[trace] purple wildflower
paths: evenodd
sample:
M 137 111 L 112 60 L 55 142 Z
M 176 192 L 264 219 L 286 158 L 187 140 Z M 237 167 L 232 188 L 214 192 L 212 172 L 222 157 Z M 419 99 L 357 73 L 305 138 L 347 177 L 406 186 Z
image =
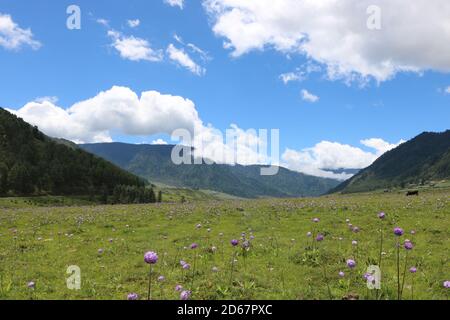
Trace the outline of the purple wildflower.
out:
M 384 212 L 380 212 L 378 215 L 378 218 L 383 219 L 387 216 L 386 215 Z
M 144 256 L 144 261 L 148 264 L 156 264 L 158 260 L 158 256 L 155 252 L 149 251 Z
M 130 301 L 134 300 L 138 300 L 139 298 L 138 294 L 134 293 L 129 293 L 127 296 L 127 300 L 131 300 Z
M 341 271 L 338 273 L 339 277 L 343 278 L 345 275 L 346 274 L 342 271 Z
M 404 234 L 404 230 L 402 228 L 398 227 L 397 227 L 395 228 L 394 229 L 394 234 L 397 236 L 402 236 Z
M 446 289 L 450 288 L 450 281 L 445 281 L 443 284 L 444 288 L 448 288 Z
M 320 219 L 319 218 L 315 218 L 312 220 L 315 224 L 316 223 L 320 222 Z
M 27 286 L 28 288 L 33 289 L 35 288 L 35 283 L 36 282 L 32 281 L 28 283 Z
M 358 233 L 360 231 L 359 227 L 355 226 L 353 229 L 353 232 Z
M 161 276 L 158 277 L 158 281 L 160 282 L 164 282 L 165 281 L 165 277 L 161 275 Z
M 230 240 L 232 241 L 230 242 L 233 247 L 234 245 L 234 247 L 238 245 L 239 243 L 239 241 L 235 239 L 232 239 L 234 240 Z
M 414 246 L 413 246 L 412 242 L 408 241 L 405 241 L 404 246 L 405 249 L 408 250 L 412 250 Z
M 412 267 L 409 269 L 410 273 L 416 273 L 417 272 L 417 268 L 416 267 Z
M 318 234 L 316 238 L 316 242 L 317 240 L 319 242 L 324 240 L 324 236 L 322 234 Z
M 189 270 L 190 268 L 190 264 L 186 263 L 183 265 L 182 264 L 182 268 L 185 270 Z
M 198 248 L 198 244 L 197 243 L 193 243 L 190 245 L 190 249 L 194 249 Z
M 347 263 L 347 266 L 351 269 L 355 268 L 356 266 L 356 262 L 352 259 L 348 259 L 346 263 Z
M 178 284 L 178 285 L 175 286 L 175 291 L 181 292 L 180 291 L 184 288 L 182 286 Z
M 182 291 L 180 295 L 180 299 L 183 300 L 189 300 L 189 299 L 191 295 L 191 291 L 190 291 L 184 290 L 186 291 Z

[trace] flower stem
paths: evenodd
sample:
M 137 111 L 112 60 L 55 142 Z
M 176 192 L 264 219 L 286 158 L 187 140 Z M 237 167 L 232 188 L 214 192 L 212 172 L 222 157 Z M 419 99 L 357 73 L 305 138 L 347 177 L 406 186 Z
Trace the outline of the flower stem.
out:
M 398 239 L 397 241 L 397 297 L 399 301 L 401 297 L 400 279 L 400 244 Z
M 151 300 L 151 292 L 152 278 L 153 268 L 154 267 L 150 266 L 149 278 L 148 287 L 148 300 Z

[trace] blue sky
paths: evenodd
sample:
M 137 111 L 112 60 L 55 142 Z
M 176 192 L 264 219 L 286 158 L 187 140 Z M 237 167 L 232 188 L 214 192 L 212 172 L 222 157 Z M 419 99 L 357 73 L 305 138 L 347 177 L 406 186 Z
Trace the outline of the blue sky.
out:
M 391 144 L 412 138 L 423 131 L 442 131 L 450 128 L 450 95 L 444 91 L 450 87 L 450 77 L 446 63 L 427 61 L 415 52 L 404 60 L 418 69 L 413 72 L 396 71 L 381 81 L 370 73 L 360 80 L 348 81 L 351 75 L 361 75 L 362 68 L 353 67 L 352 72 L 333 79 L 326 73 L 327 61 L 324 54 L 305 53 L 291 48 L 280 48 L 281 37 L 278 33 L 258 47 L 259 39 L 239 39 L 226 25 L 217 27 L 220 18 L 232 9 L 229 1 L 223 0 L 221 13 L 207 12 L 206 4 L 199 1 L 185 0 L 182 8 L 169 5 L 162 0 L 144 1 L 50 1 L 0 0 L 0 14 L 8 15 L 18 28 L 32 31 L 32 39 L 40 43 L 39 49 L 25 43 L 16 48 L 0 47 L 0 106 L 16 111 L 39 97 L 58 97 L 54 104 L 63 109 L 71 107 L 74 103 L 95 97 L 99 92 L 108 90 L 115 86 L 127 87 L 139 95 L 145 91 L 154 91 L 191 100 L 202 121 L 222 130 L 228 129 L 231 123 L 243 128 L 280 128 L 280 145 L 282 152 L 287 149 L 302 151 L 324 141 L 353 146 L 365 151 L 371 150 L 359 142 L 363 139 L 379 138 Z M 114 36 L 108 36 L 108 31 L 117 32 L 122 39 L 133 37 L 147 41 L 148 46 L 162 54 L 161 61 L 133 60 L 122 56 L 114 46 Z M 110 128 L 112 140 L 137 143 L 162 138 L 167 139 L 167 134 L 135 135 L 116 128 Z M 171 44 L 185 52 L 205 73 L 199 75 L 169 58 L 167 48 Z M 302 81 L 292 81 L 286 84 L 280 79 L 280 75 L 296 71 L 309 63 L 322 69 L 307 75 Z M 66 7 L 76 3 L 81 9 L 81 30 L 66 29 Z M 302 89 L 319 98 L 315 103 L 302 99 Z M 207 53 L 208 60 L 190 48 L 188 42 Z M 140 24 L 132 29 L 126 21 L 139 19 Z M 376 66 L 376 59 L 369 55 L 368 61 Z M 183 44 L 174 39 L 175 34 L 183 39 Z M 407 48 L 397 56 L 408 56 Z M 98 23 L 99 19 L 108 20 L 108 25 Z M 444 47 L 439 54 L 449 56 Z M 232 47 L 224 48 L 224 42 L 230 42 Z M 232 54 L 240 47 L 244 53 Z M 38 122 L 39 127 L 45 131 L 45 124 Z M 261 14 L 261 9 L 257 8 L 253 15 Z M 330 42 L 330 51 L 336 45 Z M 348 66 L 346 59 L 342 64 Z

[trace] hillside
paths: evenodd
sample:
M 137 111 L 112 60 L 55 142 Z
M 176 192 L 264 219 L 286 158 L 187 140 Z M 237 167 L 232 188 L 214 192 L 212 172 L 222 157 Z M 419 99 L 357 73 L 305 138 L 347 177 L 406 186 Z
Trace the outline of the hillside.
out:
M 243 166 L 239 165 L 233 166 L 220 164 L 206 165 L 175 165 L 171 160 L 172 145 L 135 145 L 120 143 L 106 143 L 102 144 L 91 144 L 79 145 L 83 149 L 106 159 L 139 176 L 149 179 L 153 182 L 179 187 L 198 189 L 211 190 L 245 198 L 270 197 L 286 197 L 317 196 L 325 193 L 339 183 L 335 180 L 309 176 L 282 168 L 276 176 L 260 176 L 260 166 Z
M 111 194 L 115 186 L 123 185 L 141 188 L 145 181 L 110 163 L 78 148 L 46 136 L 41 131 L 0 107 L 0 196 L 35 195 L 100 195 Z
M 386 153 L 378 159 L 370 166 L 360 172 L 352 178 L 339 185 L 333 192 L 341 192 L 346 193 L 370 191 L 384 188 L 405 187 L 411 184 L 417 185 L 426 183 L 432 181 L 450 178 L 450 129 L 445 132 L 439 133 L 425 132 L 411 140 Z

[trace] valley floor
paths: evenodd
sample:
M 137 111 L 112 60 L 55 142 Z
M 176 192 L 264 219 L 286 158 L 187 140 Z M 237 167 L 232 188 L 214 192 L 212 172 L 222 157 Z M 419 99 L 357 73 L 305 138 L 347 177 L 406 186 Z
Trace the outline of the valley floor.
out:
M 192 292 L 191 299 L 340 299 L 347 298 L 370 299 L 398 299 L 397 251 L 396 244 L 400 240 L 400 276 L 403 299 L 447 299 L 450 293 L 442 284 L 450 278 L 450 189 L 423 193 L 418 197 L 406 197 L 402 194 L 371 194 L 332 196 L 306 199 L 288 199 L 205 201 L 169 204 L 113 206 L 31 207 L 22 202 L 7 209 L 0 209 L 0 299 L 126 299 L 129 293 L 137 293 L 141 299 L 147 299 L 149 267 L 144 261 L 146 251 L 155 251 L 159 257 L 152 274 L 152 299 L 180 299 L 180 292 L 174 289 L 178 285 Z M 381 269 L 381 290 L 368 290 L 364 276 L 368 265 L 379 265 L 381 229 L 383 234 Z M 81 290 L 69 290 L 65 281 L 71 276 L 65 272 L 69 266 L 79 266 L 81 273 Z M 407 250 L 402 246 L 406 238 L 413 242 L 413 250 Z M 406 232 L 400 237 L 394 236 L 393 229 L 398 226 Z M 356 261 L 356 267 L 351 269 L 346 265 L 349 259 Z M 381 210 L 387 214 L 383 221 L 376 216 Z M 233 239 L 240 240 L 239 245 L 234 247 L 229 243 Z M 180 259 L 190 265 L 189 269 L 181 267 Z M 410 267 L 416 267 L 418 272 L 410 273 Z M 192 243 L 198 244 L 198 248 L 190 249 Z M 34 288 L 27 287 L 30 282 L 35 282 Z M 320 234 L 324 241 L 315 240 Z M 242 248 L 248 244 L 248 251 Z

